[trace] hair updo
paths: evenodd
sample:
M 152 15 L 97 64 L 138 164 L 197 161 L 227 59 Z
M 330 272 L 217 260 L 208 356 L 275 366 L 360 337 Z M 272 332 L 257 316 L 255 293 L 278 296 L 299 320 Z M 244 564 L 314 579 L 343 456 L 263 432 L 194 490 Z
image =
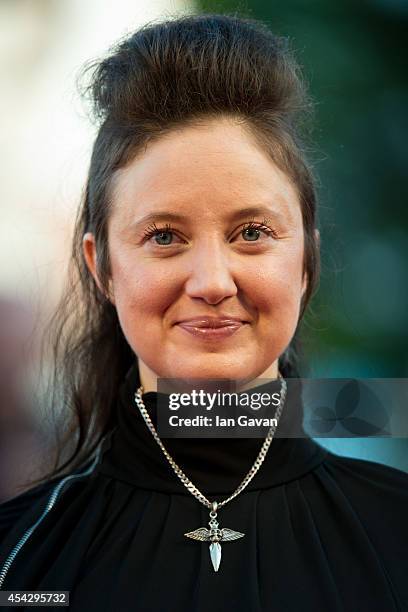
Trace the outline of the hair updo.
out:
M 304 233 L 304 268 L 309 284 L 302 300 L 299 322 L 317 285 L 319 272 L 319 254 L 314 232 L 316 225 L 316 195 L 313 174 L 306 160 L 300 134 L 310 107 L 298 66 L 284 38 L 275 36 L 261 22 L 232 16 L 203 14 L 183 17 L 146 25 L 118 44 L 108 57 L 87 67 L 84 73 L 92 78 L 84 92 L 91 99 L 98 126 L 83 201 L 77 216 L 67 286 L 51 323 L 54 374 L 51 388 L 53 401 L 63 408 L 61 412 L 66 423 L 67 409 L 72 415 L 72 422 L 66 427 L 60 449 L 73 442 L 62 465 L 60 451 L 52 475 L 77 467 L 88 457 L 103 436 L 116 422 L 115 404 L 119 387 L 135 357 L 123 334 L 115 308 L 97 286 L 85 263 L 82 248 L 82 239 L 85 232 L 93 232 L 96 242 L 98 275 L 107 294 L 110 274 L 107 234 L 107 224 L 111 207 L 111 187 L 115 172 L 126 165 L 152 141 L 175 128 L 219 116 L 234 116 L 253 136 L 278 167 L 291 179 L 298 193 L 302 213 Z M 287 377 L 299 376 L 296 358 L 299 325 L 294 337 L 279 361 L 280 372 Z

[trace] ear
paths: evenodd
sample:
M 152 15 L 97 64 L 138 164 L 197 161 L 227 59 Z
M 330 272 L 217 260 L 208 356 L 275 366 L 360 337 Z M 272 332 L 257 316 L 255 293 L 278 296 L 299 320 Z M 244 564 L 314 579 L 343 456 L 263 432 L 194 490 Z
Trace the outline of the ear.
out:
M 301 291 L 301 298 L 303 299 L 305 293 L 307 289 L 308 281 L 307 273 L 305 272 L 303 276 L 302 286 Z
M 114 303 L 113 298 L 113 294 L 111 290 L 111 280 L 109 283 L 109 291 L 108 295 L 103 287 L 98 275 L 97 264 L 97 258 L 96 243 L 94 235 L 90 232 L 84 233 L 82 244 L 83 249 L 83 253 L 86 264 L 96 283 L 99 289 L 104 296 L 108 299 Z
M 320 233 L 318 229 L 315 229 L 314 232 L 314 236 L 317 246 L 318 252 L 320 249 Z

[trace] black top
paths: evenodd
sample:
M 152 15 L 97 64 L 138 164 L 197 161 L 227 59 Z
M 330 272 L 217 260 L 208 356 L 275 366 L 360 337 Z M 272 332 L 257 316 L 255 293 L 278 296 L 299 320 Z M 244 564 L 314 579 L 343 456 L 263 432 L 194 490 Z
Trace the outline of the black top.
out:
M 97 465 L 90 463 L 68 480 L 58 478 L 0 505 L 0 579 L 3 590 L 70 590 L 70 611 L 223 612 L 227 611 L 328 612 L 387 612 L 408 610 L 408 475 L 401 471 L 372 462 L 335 456 L 309 438 L 274 438 L 264 463 L 245 491 L 218 511 L 219 525 L 246 534 L 242 538 L 222 544 L 222 561 L 217 573 L 210 562 L 209 543 L 192 540 L 183 534 L 208 525 L 208 510 L 187 491 L 169 465 L 142 418 L 133 398 L 140 381 L 137 366 L 132 366 L 122 386 L 118 403 L 118 426 L 106 440 Z M 259 439 L 200 439 L 167 439 L 162 442 L 195 485 L 210 499 L 223 500 L 235 490 L 252 464 L 263 441 Z M 302 412 L 298 396 L 289 393 L 281 419 L 301 420 Z M 156 425 L 157 393 L 144 393 L 143 401 Z

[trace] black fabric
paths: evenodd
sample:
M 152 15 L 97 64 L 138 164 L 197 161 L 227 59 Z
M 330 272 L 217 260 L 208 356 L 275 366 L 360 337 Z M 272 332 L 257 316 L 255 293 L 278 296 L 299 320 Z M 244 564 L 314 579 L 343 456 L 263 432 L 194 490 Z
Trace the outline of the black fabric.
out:
M 408 610 L 407 563 L 408 539 L 408 474 L 373 462 L 339 457 L 325 450 L 309 438 L 275 438 L 260 470 L 246 489 L 218 512 L 220 525 L 246 534 L 242 539 L 222 544 L 221 567 L 216 574 L 211 565 L 208 544 L 187 539 L 183 533 L 208 525 L 208 510 L 187 491 L 170 467 L 145 424 L 134 401 L 134 392 L 140 383 L 137 367 L 131 367 L 118 399 L 118 425 L 105 442 L 102 458 L 92 473 L 67 484 L 51 511 L 32 533 L 11 564 L 3 585 L 4 590 L 70 590 L 70 610 L 183 612 L 266 611 L 288 612 L 343 611 L 351 612 Z M 163 439 L 171 455 L 206 497 L 220 501 L 232 493 L 253 463 L 263 440 L 253 439 Z M 0 506 L 0 535 L 4 535 L 0 552 L 0 568 L 26 530 L 39 519 L 47 504 L 52 486 L 26 493 Z M 281 422 L 298 424 L 303 415 L 299 398 L 294 392 L 288 396 Z M 157 393 L 148 392 L 142 397 L 154 423 L 156 422 Z

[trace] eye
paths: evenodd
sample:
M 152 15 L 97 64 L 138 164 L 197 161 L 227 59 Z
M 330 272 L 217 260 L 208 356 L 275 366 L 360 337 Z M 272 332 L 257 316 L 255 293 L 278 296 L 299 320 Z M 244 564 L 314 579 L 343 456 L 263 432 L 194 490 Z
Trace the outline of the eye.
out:
M 172 237 L 174 234 L 174 228 L 172 228 L 170 224 L 167 224 L 163 227 L 157 227 L 155 222 L 144 231 L 144 238 L 146 241 L 153 237 L 157 237 L 157 240 L 155 240 L 155 244 L 159 246 L 166 246 L 172 244 Z
M 275 231 L 264 223 L 250 221 L 250 222 L 245 224 L 239 233 L 244 237 L 246 242 L 257 242 L 260 236 L 261 232 L 266 235 L 270 237 L 276 237 Z

